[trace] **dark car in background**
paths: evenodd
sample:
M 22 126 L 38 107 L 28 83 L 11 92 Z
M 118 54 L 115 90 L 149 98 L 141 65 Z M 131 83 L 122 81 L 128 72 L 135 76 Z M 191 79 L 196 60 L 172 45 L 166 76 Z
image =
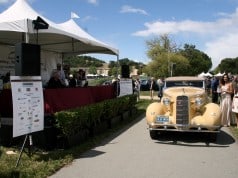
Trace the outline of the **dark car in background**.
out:
M 143 91 L 149 91 L 150 90 L 151 80 L 147 79 L 141 79 L 140 82 L 140 90 Z M 157 83 L 156 82 L 155 91 L 158 91 L 158 87 L 159 88 Z
M 149 83 L 148 85 L 148 80 L 147 79 L 144 79 L 140 80 L 140 90 L 143 91 L 148 91 L 150 87 Z

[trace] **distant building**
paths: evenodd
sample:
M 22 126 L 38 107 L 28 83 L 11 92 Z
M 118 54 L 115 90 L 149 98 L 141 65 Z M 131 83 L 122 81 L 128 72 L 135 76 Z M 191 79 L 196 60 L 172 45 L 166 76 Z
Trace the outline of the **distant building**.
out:
M 108 76 L 108 75 L 110 68 L 108 66 L 110 65 L 106 63 L 104 63 L 102 67 L 98 67 L 97 70 L 97 74 L 100 75 L 104 76 Z
M 108 76 L 110 68 L 109 69 L 109 64 L 107 63 L 103 63 L 103 66 L 102 67 L 98 67 L 97 70 L 97 75 L 106 76 Z M 130 72 L 130 77 L 137 76 L 138 76 L 139 69 L 136 69 L 135 66 L 132 66 L 132 68 Z M 89 67 L 79 67 L 77 68 L 71 68 L 71 70 L 75 71 L 79 71 L 77 70 L 82 69 L 86 71 L 86 74 L 89 74 Z

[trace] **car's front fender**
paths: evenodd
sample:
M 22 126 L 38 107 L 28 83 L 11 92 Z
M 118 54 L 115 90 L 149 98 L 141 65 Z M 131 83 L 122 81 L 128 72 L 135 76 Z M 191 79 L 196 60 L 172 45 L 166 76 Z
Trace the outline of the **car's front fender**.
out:
M 146 118 L 147 124 L 153 123 L 156 116 L 159 115 L 164 115 L 165 113 L 163 105 L 159 102 L 153 102 L 155 103 L 151 103 L 147 108 L 146 113 Z
M 218 105 L 214 103 L 210 103 L 206 105 L 205 106 L 205 110 L 203 114 L 204 115 L 197 116 L 192 119 L 191 123 L 194 125 L 206 125 L 211 126 L 220 125 L 221 123 L 221 111 L 219 105 Z

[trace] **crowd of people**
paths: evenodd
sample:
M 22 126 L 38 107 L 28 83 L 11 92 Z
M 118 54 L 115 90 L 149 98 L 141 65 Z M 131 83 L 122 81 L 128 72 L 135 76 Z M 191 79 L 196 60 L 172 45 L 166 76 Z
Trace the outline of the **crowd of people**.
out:
M 56 69 L 54 69 L 48 82 L 46 88 L 58 88 L 75 87 L 86 87 L 88 84 L 86 76 L 86 72 L 82 69 L 78 69 L 80 70 L 75 74 L 71 74 L 70 75 L 69 70 L 65 70 L 63 69 L 61 64 L 59 62 L 56 67 Z M 66 71 L 68 72 L 65 72 Z
M 157 95 L 160 101 L 163 95 L 163 89 L 164 83 L 164 79 L 161 77 L 156 80 L 154 79 L 156 78 L 152 77 L 148 80 L 150 95 L 151 100 L 155 99 L 154 98 L 154 95 L 155 91 L 158 91 Z M 141 82 L 139 78 L 138 76 L 137 78 L 133 79 L 133 93 L 137 94 L 139 100 L 140 96 L 140 92 L 141 88 L 140 89 L 141 83 Z

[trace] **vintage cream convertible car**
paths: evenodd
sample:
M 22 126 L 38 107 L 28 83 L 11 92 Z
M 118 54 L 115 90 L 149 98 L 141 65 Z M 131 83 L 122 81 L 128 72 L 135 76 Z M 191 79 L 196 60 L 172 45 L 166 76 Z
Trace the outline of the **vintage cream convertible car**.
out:
M 163 91 L 163 96 L 160 102 L 154 102 L 150 104 L 147 108 L 146 113 L 146 120 L 148 125 L 151 138 L 154 139 L 158 138 L 158 133 L 166 131 L 198 132 L 217 133 L 220 131 L 221 125 L 221 113 L 219 105 L 209 102 L 209 100 L 205 90 L 205 81 L 203 78 L 195 77 L 186 77 L 181 76 L 177 77 L 170 77 L 165 80 Z

